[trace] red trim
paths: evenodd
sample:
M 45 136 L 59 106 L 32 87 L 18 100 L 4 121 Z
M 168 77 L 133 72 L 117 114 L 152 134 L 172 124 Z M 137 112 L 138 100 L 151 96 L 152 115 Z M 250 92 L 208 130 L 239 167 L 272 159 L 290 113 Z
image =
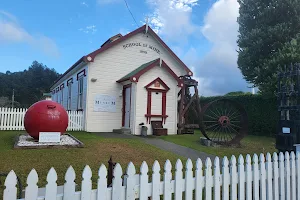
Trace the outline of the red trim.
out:
M 167 115 L 166 114 L 166 94 L 169 90 L 170 89 L 159 77 L 157 78 L 145 86 L 146 89 L 148 93 L 147 98 L 147 112 L 145 115 L 147 123 L 151 124 L 151 117 L 162 117 L 162 122 L 165 123 L 166 119 L 169 116 Z M 158 92 L 162 93 L 162 114 L 153 114 L 151 113 L 152 99 L 152 92 Z M 148 88 L 153 85 L 157 80 L 165 89 L 160 89 Z
M 143 25 L 143 26 L 131 32 L 117 40 L 111 43 L 107 44 L 101 48 L 100 48 L 89 54 L 86 57 L 90 56 L 92 58 L 91 61 L 92 62 L 93 62 L 96 55 L 102 52 L 115 45 L 120 43 L 125 40 L 137 34 L 145 31 L 146 29 L 146 25 Z M 164 48 L 166 48 L 169 52 L 182 66 L 186 71 L 187 73 L 191 72 L 192 73 L 191 71 L 179 58 L 162 40 L 148 25 L 148 31 L 152 36 L 153 34 L 154 38 L 160 42 Z
M 73 78 L 71 78 L 67 81 L 67 86 L 69 86 L 70 82 L 72 85 L 73 81 Z
M 125 102 L 126 104 L 125 100 L 126 88 L 130 88 L 130 109 L 131 107 L 131 92 L 132 92 L 131 88 L 132 84 L 130 83 L 130 84 L 125 85 L 124 84 L 122 93 L 123 95 L 122 94 L 123 98 L 122 115 L 122 127 L 124 127 L 125 123 Z M 130 118 L 129 117 L 129 123 L 130 122 Z M 130 127 L 130 123 L 129 124 Z
M 162 81 L 159 77 L 157 78 L 145 86 L 146 89 L 148 90 L 157 91 L 159 92 L 163 90 L 166 91 L 170 90 L 170 89 L 164 81 Z M 160 89 L 148 88 L 156 82 L 157 81 L 166 89 Z
M 86 72 L 84 68 L 82 71 L 81 69 L 81 71 L 77 73 L 77 81 L 80 77 L 84 76 L 85 77 L 86 76 Z
M 58 78 L 50 88 L 52 87 L 63 77 L 80 63 L 82 62 L 93 62 L 95 57 L 100 53 L 115 45 L 116 45 L 137 34 L 145 31 L 146 29 L 146 25 L 143 25 L 143 26 L 137 29 L 115 41 L 108 44 L 107 44 L 101 48 L 98 49 L 87 55 L 82 57 L 74 64 L 62 75 Z M 192 71 L 182 62 L 182 61 L 162 40 L 148 25 L 148 31 L 155 39 L 159 41 L 164 48 L 166 48 L 169 53 L 180 63 L 187 73 L 188 75 L 190 71 L 191 75 L 193 75 Z M 92 60 L 88 61 L 87 59 L 90 55 L 91 59 Z
M 139 78 L 146 72 L 150 70 L 158 65 L 159 65 L 160 59 L 157 59 L 152 63 L 147 66 L 147 67 L 140 71 L 130 77 L 125 79 L 121 79 L 116 82 L 120 83 L 124 81 L 130 80 L 132 82 L 138 82 Z M 169 74 L 177 81 L 178 85 L 178 87 L 182 87 L 182 81 L 174 72 L 162 59 L 162 68 L 166 69 Z M 135 78 L 135 80 L 132 79 Z
M 162 115 L 165 116 L 166 114 L 166 92 L 162 92 Z M 162 118 L 163 122 L 164 124 L 165 122 L 165 118 Z
M 149 118 L 148 117 L 151 117 L 151 107 L 152 97 L 151 92 L 152 91 L 148 90 L 147 97 L 147 114 L 145 115 L 147 118 L 147 124 L 148 123 L 150 123 L 150 121 L 148 121 Z

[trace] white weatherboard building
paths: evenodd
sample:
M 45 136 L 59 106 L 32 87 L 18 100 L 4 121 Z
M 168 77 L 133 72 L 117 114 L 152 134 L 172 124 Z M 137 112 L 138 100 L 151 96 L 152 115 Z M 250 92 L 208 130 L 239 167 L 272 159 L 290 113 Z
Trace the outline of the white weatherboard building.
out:
M 85 114 L 85 130 L 89 132 L 110 132 L 114 129 L 126 128 L 130 129 L 132 134 L 140 135 L 140 123 L 144 123 L 148 128 L 148 134 L 152 134 L 151 121 L 162 121 L 163 127 L 168 129 L 168 134 L 177 134 L 177 115 L 178 93 L 183 84 L 178 77 L 184 75 L 192 75 L 192 71 L 184 64 L 150 27 L 145 25 L 124 36 L 119 34 L 108 39 L 100 48 L 89 54 L 82 57 L 72 66 L 51 86 L 52 96 L 52 100 L 56 101 L 62 104 L 66 110 L 83 110 Z

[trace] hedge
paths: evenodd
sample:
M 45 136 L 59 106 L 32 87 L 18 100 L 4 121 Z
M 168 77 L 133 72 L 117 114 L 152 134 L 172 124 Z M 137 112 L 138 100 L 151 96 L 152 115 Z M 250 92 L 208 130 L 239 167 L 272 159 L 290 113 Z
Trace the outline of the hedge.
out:
M 254 135 L 269 136 L 275 136 L 277 130 L 278 116 L 277 105 L 277 101 L 276 97 L 265 97 L 261 95 L 254 95 L 250 95 L 228 96 L 203 97 L 200 98 L 200 103 L 202 107 L 206 104 L 212 101 L 222 98 L 226 98 L 237 101 L 243 105 L 247 113 L 249 122 L 249 129 L 248 134 Z

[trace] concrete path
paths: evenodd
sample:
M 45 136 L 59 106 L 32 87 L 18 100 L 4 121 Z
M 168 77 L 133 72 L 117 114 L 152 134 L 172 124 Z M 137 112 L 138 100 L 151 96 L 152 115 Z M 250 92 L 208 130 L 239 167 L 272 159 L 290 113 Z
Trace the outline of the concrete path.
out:
M 147 144 L 154 146 L 163 150 L 168 151 L 181 156 L 192 159 L 193 160 L 197 160 L 199 157 L 204 163 L 206 159 L 209 156 L 213 161 L 215 157 L 216 156 L 205 153 L 186 147 L 160 139 L 158 138 L 160 137 L 145 137 L 129 135 L 124 134 L 110 133 L 92 133 L 106 138 L 120 138 L 129 139 L 138 138 Z

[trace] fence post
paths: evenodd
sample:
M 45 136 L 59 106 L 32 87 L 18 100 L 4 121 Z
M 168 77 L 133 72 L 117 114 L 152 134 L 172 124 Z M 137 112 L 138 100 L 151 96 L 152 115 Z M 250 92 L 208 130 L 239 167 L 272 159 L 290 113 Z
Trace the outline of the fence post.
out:
M 220 198 L 220 181 L 221 177 L 220 174 L 220 166 L 219 157 L 215 157 L 214 164 L 214 195 L 213 193 L 214 197 L 215 200 L 219 200 Z

